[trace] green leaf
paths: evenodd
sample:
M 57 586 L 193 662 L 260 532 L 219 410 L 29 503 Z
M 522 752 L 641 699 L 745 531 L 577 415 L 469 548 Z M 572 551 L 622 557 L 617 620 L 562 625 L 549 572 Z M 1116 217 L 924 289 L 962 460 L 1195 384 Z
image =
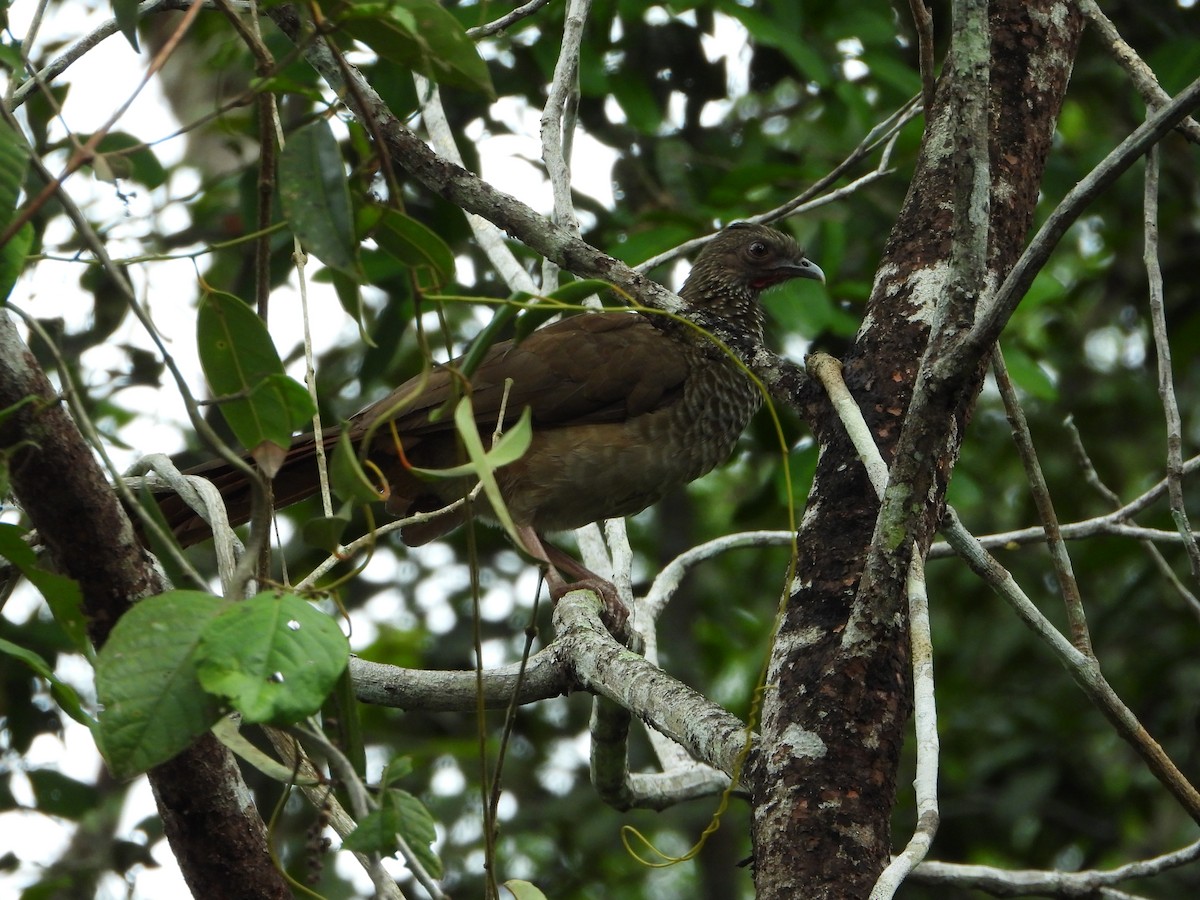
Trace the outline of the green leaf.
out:
M 427 476 L 449 478 L 472 474 L 480 480 L 496 518 L 518 546 L 522 545 L 514 524 L 505 505 L 495 478 L 494 470 L 519 458 L 527 450 L 532 438 L 531 409 L 526 407 L 517 423 L 506 431 L 490 450 L 485 451 L 475 420 L 469 397 L 463 397 L 455 408 L 455 423 L 469 460 L 467 464 L 446 469 L 432 470 L 413 467 L 413 471 Z
M 385 209 L 374 229 L 373 235 L 380 248 L 409 266 L 429 272 L 432 282 L 431 287 L 441 287 L 453 281 L 455 273 L 454 256 L 448 245 L 434 232 L 414 219 L 394 209 Z
M 213 725 L 221 714 L 216 699 L 202 689 L 196 674 L 196 653 L 202 632 L 230 603 L 222 598 L 196 591 L 178 590 L 142 600 L 121 617 L 98 656 L 96 672 L 97 695 L 102 708 L 99 720 L 98 741 L 114 774 L 121 779 L 131 777 L 177 755 Z
M 27 772 L 36 800 L 36 810 L 44 815 L 59 816 L 77 822 L 99 805 L 101 798 L 100 793 L 95 786 L 78 781 L 52 769 L 34 769 Z
M 130 134 L 122 132 L 110 132 L 101 139 L 96 148 L 97 159 L 93 163 L 94 167 L 101 159 L 112 176 L 137 182 L 149 188 L 159 187 L 167 181 L 167 172 L 152 150 L 145 142 Z M 90 139 L 91 135 L 80 135 L 82 141 Z
M 436 836 L 433 818 L 417 798 L 404 790 L 390 789 L 382 795 L 380 808 L 371 812 L 361 820 L 357 828 L 343 840 L 343 849 L 365 852 L 392 853 L 396 846 L 395 835 L 399 834 L 433 877 L 440 878 L 443 872 L 442 863 L 430 847 Z
M 531 409 L 526 407 L 518 421 L 503 433 L 491 448 L 485 451 L 476 426 L 468 398 L 463 397 L 456 408 L 455 417 L 456 424 L 465 442 L 477 444 L 478 456 L 468 447 L 469 461 L 461 465 L 442 469 L 426 469 L 413 466 L 411 471 L 434 478 L 455 478 L 470 475 L 476 475 L 486 482 L 486 476 L 481 476 L 481 468 L 489 473 L 520 458 L 527 450 L 532 438 Z M 467 428 L 473 433 L 473 437 L 462 432 Z
M 384 804 L 395 809 L 399 817 L 399 826 L 397 830 L 426 869 L 435 878 L 442 878 L 443 868 L 440 860 L 430 847 L 436 838 L 436 831 L 434 819 L 424 805 L 413 795 L 401 789 L 391 788 L 384 795 Z
M 410 756 L 405 755 L 392 758 L 385 768 L 380 780 L 380 788 L 389 788 L 397 781 L 411 774 L 414 769 L 413 762 Z
M 241 734 L 237 724 L 232 716 L 224 716 L 214 726 L 212 730 L 215 737 L 232 752 L 270 778 L 282 784 L 313 785 L 320 783 L 318 779 L 303 779 L 290 767 L 277 760 L 258 748 Z
M 317 711 L 348 663 L 349 644 L 336 622 L 296 595 L 265 592 L 231 607 L 204 628 L 197 654 L 197 670 L 201 683 L 209 691 L 228 699 L 247 722 L 285 724 L 296 722 Z
M 6 122 L 0 120 L 0 221 L 7 223 L 16 207 L 29 165 L 29 147 L 23 136 L 16 131 Z
M 352 503 L 360 503 L 364 504 L 378 502 L 381 498 L 379 487 L 366 473 L 357 458 L 357 453 L 347 429 L 342 429 L 330 461 L 329 474 L 332 489 L 342 499 Z
M 293 433 L 308 422 L 316 411 L 307 390 L 284 374 L 282 363 L 264 323 L 248 305 L 232 295 L 209 291 L 200 300 L 197 326 L 200 361 L 213 392 L 219 397 L 234 397 L 220 404 L 222 413 L 239 442 L 252 450 L 266 441 L 284 449 L 289 446 Z
M 349 189 L 341 154 L 328 122 L 322 119 L 300 129 L 290 136 L 280 156 L 279 169 L 279 186 L 282 209 L 290 227 L 306 249 L 328 266 L 355 278 L 359 278 L 358 243 L 355 235 Z
M 495 93 L 488 68 L 460 23 L 434 0 L 393 0 L 389 3 L 365 0 L 340 11 L 337 1 L 323 4 L 342 13 L 338 21 L 343 31 L 372 49 L 384 60 L 417 72 L 440 84 L 479 91 L 494 99 Z
M 515 900 L 546 900 L 545 896 L 539 889 L 529 882 L 520 880 L 511 880 L 504 883 L 504 887 L 514 896 Z
M 86 712 L 75 689 L 70 685 L 60 680 L 54 673 L 52 668 L 46 660 L 35 652 L 4 639 L 0 638 L 0 652 L 21 662 L 36 674 L 44 679 L 49 683 L 52 695 L 62 710 L 74 720 L 92 729 L 96 726 L 95 720 Z
M 1053 381 L 1034 359 L 1021 350 L 1010 347 L 1004 347 L 1004 359 L 1012 380 L 1021 391 L 1039 400 L 1052 401 L 1058 399 L 1058 391 Z
M 23 271 L 34 241 L 35 232 L 31 223 L 26 222 L 0 250 L 0 304 L 7 300 L 17 280 Z
M 136 54 L 140 51 L 137 34 L 138 12 L 139 0 L 111 0 L 114 16 L 119 29 Z
M 329 553 L 335 553 L 341 545 L 341 540 L 350 522 L 349 516 L 330 516 L 311 519 L 305 522 L 302 529 L 303 541 L 309 546 L 315 547 Z
M 378 346 L 366 329 L 366 310 L 359 281 L 336 269 L 327 269 L 339 300 L 346 313 L 352 317 L 359 329 L 359 339 L 366 345 L 371 348 Z
M 399 814 L 394 809 L 382 808 L 370 812 L 360 820 L 356 828 L 345 837 L 342 844 L 342 849 L 364 853 L 377 853 L 389 855 L 395 852 L 396 846 L 395 836 L 399 829 Z
M 23 538 L 25 531 L 17 525 L 5 523 L 0 525 L 0 555 L 11 562 L 32 585 L 42 594 L 56 620 L 77 650 L 87 656 L 92 655 L 92 646 L 86 630 L 86 623 L 82 610 L 82 593 L 78 582 L 66 576 L 39 567 L 36 554 Z

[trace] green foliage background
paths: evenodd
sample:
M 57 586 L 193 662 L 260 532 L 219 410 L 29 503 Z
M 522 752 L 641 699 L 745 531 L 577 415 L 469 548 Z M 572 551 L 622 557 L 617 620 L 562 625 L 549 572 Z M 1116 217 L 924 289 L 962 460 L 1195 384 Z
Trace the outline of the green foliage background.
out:
M 874 3 L 764 2 L 751 6 L 728 0 L 649 7 L 633 0 L 598 0 L 592 4 L 580 73 L 579 125 L 616 153 L 613 210 L 579 196 L 586 239 L 633 264 L 725 223 L 781 204 L 830 170 L 879 122 L 920 90 L 908 9 Z M 932 853 L 937 859 L 1023 868 L 1107 868 L 1193 841 L 1196 830 L 1030 632 L 957 561 L 931 562 L 929 574 L 942 744 L 942 826 Z M 1063 422 L 1071 417 L 1103 482 L 1129 500 L 1163 477 L 1166 451 L 1143 271 L 1140 170 L 1122 178 L 1069 235 L 1011 323 L 1004 342 L 1062 522 L 1109 512 L 1108 503 L 1087 485 Z M 588 697 L 572 696 L 525 708 L 506 764 L 498 861 L 502 876 L 531 879 L 550 899 L 752 897 L 746 807 L 736 802 L 695 863 L 648 870 L 623 850 L 618 829 L 633 824 L 665 852 L 683 852 L 705 826 L 716 802 L 697 801 L 663 813 L 612 811 L 597 801 L 577 752 L 589 712 Z M 1070 545 L 1098 653 L 1109 680 L 1186 774 L 1200 776 L 1200 623 L 1136 542 L 1104 537 Z M 690 577 L 661 624 L 662 663 L 667 670 L 744 716 L 765 653 L 787 562 L 783 550 L 741 550 L 705 564 Z M 830 277 L 827 292 L 803 287 L 770 299 L 776 347 L 808 342 L 837 354 L 856 328 L 882 245 L 907 190 L 921 133 L 919 120 L 900 133 L 886 180 L 787 223 Z M 474 658 L 466 576 L 467 536 L 458 534 L 451 555 L 380 547 L 381 564 L 341 588 L 340 599 L 370 640 L 354 639 L 362 657 L 409 667 L 471 668 Z M 411 756 L 414 771 L 401 785 L 424 800 L 445 832 L 440 850 L 454 897 L 481 896 L 478 729 L 475 717 L 365 708 L 363 726 L 374 767 L 396 754 Z M 742 440 L 733 463 L 630 523 L 642 570 L 647 575 L 688 545 L 737 529 L 787 527 L 785 490 L 774 433 L 762 416 Z M 329 421 L 349 413 L 422 365 L 414 329 L 415 289 L 410 270 L 378 250 L 363 254 L 370 347 L 348 344 L 318 361 L 318 390 Z M 1164 143 L 1160 248 L 1186 458 L 1200 439 L 1200 310 L 1195 285 L 1200 189 L 1194 148 L 1174 135 Z M 1093 34 L 1082 45 L 1043 191 L 1042 215 L 1142 119 L 1144 106 Z M 981 399 L 951 485 L 951 500 L 977 535 L 1037 522 L 998 400 L 989 389 Z M 69 332 L 48 320 L 102 430 L 114 441 L 146 411 L 125 404 L 124 386 L 166 382 L 160 362 L 130 346 L 120 372 L 92 373 L 79 362 L 86 350 L 109 341 L 127 314 L 101 271 L 80 264 L 77 288 L 94 304 L 90 327 Z M 553 4 L 480 46 L 498 97 L 540 108 L 558 53 L 564 8 Z M 252 229 L 257 176 L 252 166 L 225 173 L 206 171 L 183 228 L 168 231 L 145 222 L 144 253 L 161 254 L 236 238 Z M 1200 71 L 1200 14 L 1193 6 L 1116 2 L 1105 9 L 1171 93 Z M 62 730 L 62 717 L 24 666 L 2 655 L 0 809 L 16 809 L 10 783 L 34 737 Z M 477 280 L 444 291 L 494 299 L 508 295 L 469 236 L 460 211 L 401 178 L 403 208 L 474 264 Z M 104 776 L 83 785 L 46 770 L 32 774 L 38 812 L 94 830 L 128 790 Z M 204 14 L 187 40 L 192 74 L 227 92 L 254 72 L 251 59 L 216 15 Z M 44 896 L 64 878 L 88 896 L 96 876 L 143 863 L 146 851 L 102 824 L 110 849 L 82 870 L 53 866 L 27 896 Z M 1024 588 L 1055 621 L 1063 620 L 1045 550 L 1032 547 L 1000 554 Z M 253 285 L 248 245 L 237 244 L 202 257 L 204 279 L 214 288 L 249 300 Z M 289 132 L 323 109 L 312 70 L 294 61 L 276 79 Z M 475 534 L 484 591 L 508 591 L 524 568 L 496 532 Z M 0 620 L 0 636 L 55 659 L 71 645 L 46 614 Z M 442 93 L 456 134 L 479 122 L 492 135 L 510 129 L 484 93 L 448 87 Z M 289 800 L 275 835 L 281 857 L 303 877 L 311 808 Z M 384 191 L 367 138 L 352 122 L 344 146 L 354 196 Z M 718 23 L 731 18 L 748 32 L 746 82 L 704 50 Z M 481 622 L 484 644 L 515 660 L 531 601 L 523 589 L 514 613 Z M 400 115 L 412 114 L 416 98 L 407 71 L 368 62 L 363 69 Z M 437 308 L 445 329 L 430 340 L 458 348 L 479 328 L 473 305 L 454 303 Z M 798 422 L 788 420 L 794 498 L 802 505 L 816 455 Z M 1191 866 L 1129 889 L 1162 899 L 1200 892 L 1200 872 Z M 229 109 L 190 140 L 253 136 L 254 106 Z M 35 96 L 23 109 L 40 155 L 52 150 L 49 107 Z M 61 210 L 51 204 L 35 219 L 36 252 L 65 256 L 75 248 L 44 239 Z M 447 8 L 466 27 L 503 13 L 496 4 L 460 3 Z M 280 283 L 290 274 L 291 237 L 276 233 L 273 274 Z M 903 793 L 895 815 L 895 840 L 903 842 L 914 821 L 911 793 Z M 317 889 L 327 898 L 353 895 L 328 863 Z M 157 169 L 133 156 L 129 182 L 153 191 Z M 909 885 L 904 898 L 965 898 L 974 894 Z M 1182 550 L 1162 548 L 1178 576 L 1195 591 Z M 320 558 L 296 545 L 285 552 L 293 573 Z M 1138 522 L 1173 528 L 1163 502 Z M 198 292 L 176 298 L 177 315 L 194 316 Z M 270 810 L 279 788 L 260 780 L 260 807 Z M 947 3 L 932 4 L 940 40 L 950 17 Z M 287 41 L 267 30 L 276 59 L 289 58 Z M 493 753 L 501 718 L 488 716 L 486 730 Z M 459 138 L 469 168 L 480 164 L 471 143 Z M 649 748 L 639 739 L 633 764 L 650 764 Z M 154 823 L 137 840 L 160 839 Z M 271 315 L 296 314 L 276 303 Z

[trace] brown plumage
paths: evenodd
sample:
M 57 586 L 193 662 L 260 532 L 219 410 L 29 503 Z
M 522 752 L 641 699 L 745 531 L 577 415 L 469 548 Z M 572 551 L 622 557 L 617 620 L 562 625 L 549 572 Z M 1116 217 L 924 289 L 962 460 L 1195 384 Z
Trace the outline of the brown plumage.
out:
M 507 379 L 513 379 L 506 403 L 506 426 L 514 423 L 526 406 L 532 410 L 533 439 L 525 456 L 496 472 L 502 494 L 529 553 L 546 562 L 555 597 L 568 588 L 555 565 L 588 582 L 596 578 L 574 560 L 539 540 L 542 533 L 574 529 L 598 520 L 638 513 L 673 489 L 703 475 L 726 458 L 761 401 L 757 390 L 732 359 L 711 352 L 691 336 L 633 311 L 580 314 L 536 331 L 519 343 L 507 341 L 493 345 L 471 378 L 472 406 L 482 435 L 494 431 Z M 471 486 L 462 480 L 425 481 L 407 469 L 396 451 L 391 428 L 377 425 L 392 418 L 411 466 L 445 469 L 462 461 L 451 415 L 428 420 L 459 389 L 448 367 L 437 367 L 423 383 L 415 377 L 353 417 L 347 425 L 356 447 L 371 432 L 367 457 L 384 472 L 392 488 L 385 506 L 395 516 L 436 510 L 461 497 Z M 773 228 L 740 223 L 723 230 L 703 249 L 679 295 L 693 307 L 717 317 L 736 331 L 762 338 L 764 315 L 758 298 L 763 290 L 792 278 L 824 279 L 820 268 L 808 260 L 794 240 Z M 274 481 L 275 506 L 280 508 L 315 494 L 319 488 L 313 440 L 310 436 L 296 439 Z M 244 522 L 249 516 L 249 487 L 239 473 L 225 463 L 212 463 L 191 471 L 208 476 L 221 490 L 233 522 Z M 170 526 L 184 545 L 208 537 L 208 526 L 172 495 L 161 501 Z M 416 546 L 444 535 L 462 523 L 468 513 L 462 508 L 432 521 L 402 529 L 403 541 Z M 491 519 L 482 494 L 473 504 L 475 515 Z M 331 447 L 339 432 L 326 430 L 324 444 Z

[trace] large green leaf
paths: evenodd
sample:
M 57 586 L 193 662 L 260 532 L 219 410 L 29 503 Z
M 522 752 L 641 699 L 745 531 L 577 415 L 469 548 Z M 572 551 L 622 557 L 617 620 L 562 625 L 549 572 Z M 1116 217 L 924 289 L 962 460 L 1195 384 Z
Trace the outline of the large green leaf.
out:
M 320 119 L 300 129 L 289 137 L 279 159 L 279 189 L 282 208 L 289 225 L 304 247 L 326 265 L 354 277 L 358 277 L 357 241 L 349 191 L 342 156 L 328 122 Z
M 198 343 L 201 363 L 212 390 L 220 398 L 226 398 L 219 408 L 238 440 L 257 456 L 265 443 L 286 449 L 294 432 L 312 419 L 315 409 L 307 389 L 284 374 L 282 363 L 264 323 L 248 305 L 232 295 L 210 291 L 201 298 L 198 314 Z
M 113 772 L 120 778 L 130 777 L 175 756 L 215 723 L 221 714 L 217 699 L 203 690 L 196 676 L 196 650 L 205 627 L 229 605 L 229 601 L 203 592 L 179 590 L 141 600 L 120 618 L 98 656 L 96 672 L 97 695 L 102 708 L 99 720 L 99 743 Z
M 199 679 L 206 689 L 228 699 L 247 722 L 294 723 L 318 710 L 350 659 L 348 642 L 335 621 L 295 594 L 262 593 L 232 607 L 206 626 L 197 655 Z

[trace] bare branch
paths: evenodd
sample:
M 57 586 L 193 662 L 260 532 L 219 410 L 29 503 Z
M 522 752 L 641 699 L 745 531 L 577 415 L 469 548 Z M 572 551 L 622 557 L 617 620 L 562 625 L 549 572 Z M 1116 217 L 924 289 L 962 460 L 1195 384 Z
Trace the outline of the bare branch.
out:
M 1169 102 L 1171 97 L 1161 86 L 1154 72 L 1128 43 L 1122 38 L 1113 22 L 1105 15 L 1095 0 L 1079 0 L 1079 7 L 1104 42 L 1106 47 L 1117 62 L 1127 73 L 1148 108 L 1155 109 Z M 1194 143 L 1200 143 L 1200 125 L 1190 116 L 1179 122 L 1178 129 L 1186 138 Z
M 1134 896 L 1112 890 L 1112 886 L 1128 880 L 1151 877 L 1200 859 L 1200 840 L 1181 849 L 1146 860 L 1141 860 L 1111 869 L 1070 872 L 1027 870 L 1005 870 L 989 866 L 956 864 L 933 861 L 922 863 L 914 873 L 913 880 L 927 884 L 950 885 L 964 889 L 973 888 L 1000 897 L 1028 896 L 1075 897 L 1090 896 L 1107 900 Z
M 1158 189 L 1160 165 L 1158 147 L 1153 147 L 1147 155 L 1144 196 L 1144 262 L 1147 272 L 1151 318 L 1158 368 L 1158 391 L 1166 420 L 1167 440 L 1167 479 L 1172 517 L 1183 539 L 1194 581 L 1200 582 L 1200 549 L 1192 532 L 1184 504 L 1182 477 L 1182 425 L 1175 392 L 1163 294 L 1163 280 L 1158 251 Z
M 1045 533 L 1053 568 L 1066 609 L 1074 645 L 1083 653 L 1094 657 L 1085 614 L 1077 580 L 1061 534 L 1059 522 L 1022 407 L 1004 361 L 1001 349 L 998 344 L 992 357 L 994 375 L 1003 402 L 1013 438 Z

